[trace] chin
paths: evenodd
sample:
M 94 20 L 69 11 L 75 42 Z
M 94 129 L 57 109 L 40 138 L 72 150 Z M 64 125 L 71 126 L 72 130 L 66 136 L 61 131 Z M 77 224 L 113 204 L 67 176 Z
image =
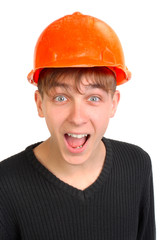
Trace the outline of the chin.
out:
M 71 156 L 67 156 L 68 154 L 64 156 L 63 154 L 63 157 L 64 161 L 68 164 L 74 166 L 82 165 L 86 163 L 87 162 L 89 158 L 89 154 L 85 155 L 87 154 L 81 154 L 81 156 L 75 155 L 77 156 L 69 155 Z

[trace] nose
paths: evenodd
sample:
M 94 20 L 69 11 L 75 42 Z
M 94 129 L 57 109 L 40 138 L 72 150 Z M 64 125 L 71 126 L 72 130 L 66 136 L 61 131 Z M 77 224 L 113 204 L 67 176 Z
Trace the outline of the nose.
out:
M 85 106 L 78 102 L 74 102 L 70 107 L 70 109 L 68 119 L 69 123 L 73 124 L 77 126 L 84 125 L 86 122 L 87 124 L 87 110 Z

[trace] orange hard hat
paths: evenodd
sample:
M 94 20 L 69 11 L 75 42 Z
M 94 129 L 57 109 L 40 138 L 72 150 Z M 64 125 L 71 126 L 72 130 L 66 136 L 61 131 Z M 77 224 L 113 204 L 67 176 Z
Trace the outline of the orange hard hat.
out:
M 125 65 L 124 55 L 122 47 L 120 42 L 116 34 L 111 27 L 104 22 L 94 17 L 86 15 L 77 12 L 71 15 L 67 15 L 55 21 L 48 26 L 41 34 L 39 38 L 35 47 L 34 56 L 34 66 L 33 70 L 29 73 L 27 77 L 30 83 L 37 84 L 39 76 L 40 71 L 44 68 L 85 67 L 94 67 L 100 66 L 107 67 L 113 71 L 116 75 L 117 85 L 124 83 L 131 78 L 131 74 Z

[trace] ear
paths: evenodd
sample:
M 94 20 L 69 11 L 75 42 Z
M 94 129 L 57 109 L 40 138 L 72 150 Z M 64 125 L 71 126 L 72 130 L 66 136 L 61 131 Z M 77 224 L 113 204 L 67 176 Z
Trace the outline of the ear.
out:
M 42 108 L 42 98 L 38 90 L 36 90 L 35 93 L 35 100 L 36 104 L 39 117 L 44 117 L 43 111 Z
M 112 117 L 110 118 L 114 117 L 115 114 L 118 106 L 118 104 L 120 100 L 120 92 L 117 90 L 116 90 L 112 98 L 112 108 L 110 117 Z

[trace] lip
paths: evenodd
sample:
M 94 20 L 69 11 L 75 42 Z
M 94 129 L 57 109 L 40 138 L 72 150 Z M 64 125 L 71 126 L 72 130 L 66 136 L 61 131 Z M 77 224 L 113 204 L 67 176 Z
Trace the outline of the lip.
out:
M 90 135 L 90 134 L 82 132 L 83 133 L 72 132 L 67 132 L 64 134 L 68 134 L 69 133 L 69 134 L 82 135 L 87 135 L 85 134 L 89 135 Z
M 69 151 L 70 152 L 74 154 L 81 153 L 84 151 L 85 151 L 86 147 L 87 147 L 89 138 L 90 138 L 90 134 L 86 134 L 89 135 L 87 140 L 83 146 L 83 147 L 76 149 L 72 148 L 68 143 L 65 137 L 65 136 L 64 134 L 64 139 L 66 146 Z M 69 133 L 74 134 L 83 134 L 81 133 L 73 133 L 69 132 Z

